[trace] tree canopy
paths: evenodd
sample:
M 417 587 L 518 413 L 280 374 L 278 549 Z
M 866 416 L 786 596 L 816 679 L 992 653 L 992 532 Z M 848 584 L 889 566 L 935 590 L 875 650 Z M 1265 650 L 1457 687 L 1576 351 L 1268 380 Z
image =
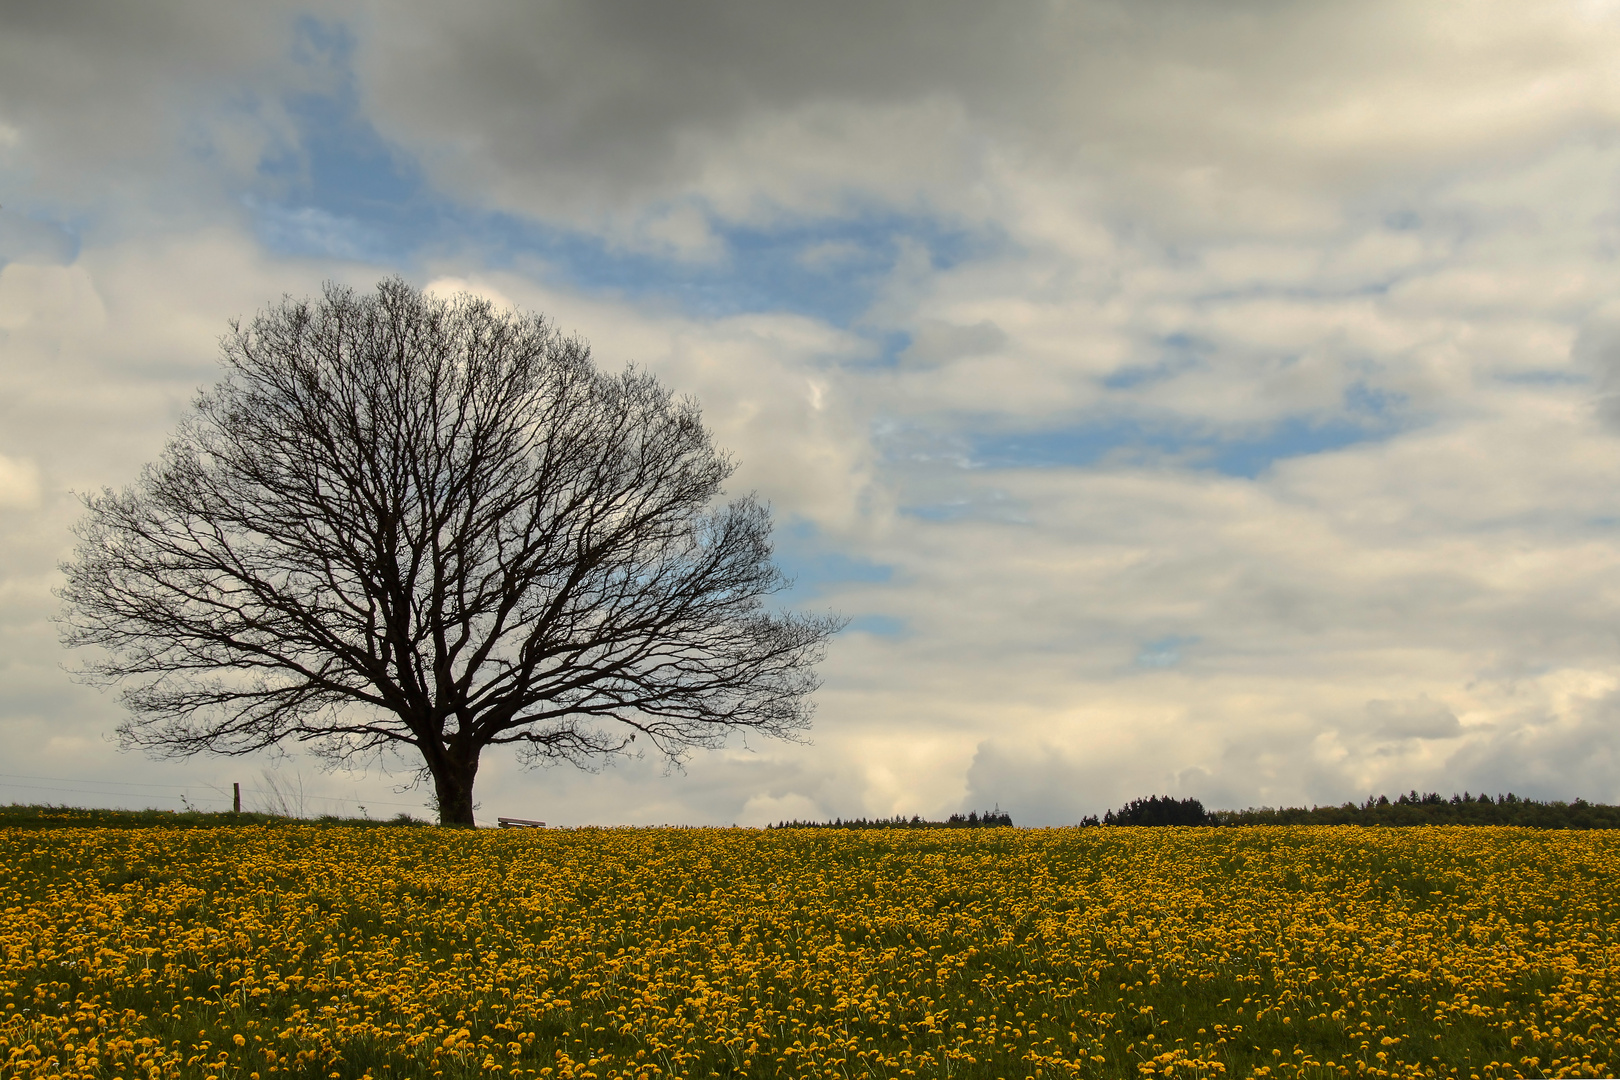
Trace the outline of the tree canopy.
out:
M 330 284 L 316 300 L 283 299 L 221 339 L 226 378 L 198 397 L 160 458 L 128 489 L 89 495 L 62 593 L 65 642 L 98 647 L 81 670 L 91 681 L 123 685 L 122 744 L 168 755 L 253 753 L 293 739 L 336 763 L 394 749 L 432 783 L 442 823 L 471 824 L 480 753 L 490 746 L 514 746 L 526 762 L 590 763 L 640 744 L 677 761 L 692 748 L 719 745 L 736 729 L 792 738 L 809 724 L 815 667 L 840 619 L 772 610 L 765 599 L 788 583 L 772 561 L 769 510 L 751 495 L 720 501 L 734 462 L 715 447 L 694 400 L 676 397 L 645 371 L 598 372 L 586 344 L 534 314 L 501 310 L 476 297 L 435 298 L 393 278 L 368 295 Z

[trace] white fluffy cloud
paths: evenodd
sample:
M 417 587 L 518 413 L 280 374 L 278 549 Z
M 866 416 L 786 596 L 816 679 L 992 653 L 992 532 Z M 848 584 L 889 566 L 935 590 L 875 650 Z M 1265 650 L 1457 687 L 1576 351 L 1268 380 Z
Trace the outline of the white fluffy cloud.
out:
M 780 8 L 733 4 L 349 5 L 315 20 L 269 4 L 231 16 L 177 4 L 143 23 L 42 8 L 0 23 L 0 172 L 13 196 L 0 214 L 0 584 L 4 744 L 19 773 L 109 781 L 131 770 L 104 741 L 116 708 L 61 676 L 49 594 L 82 490 L 129 482 L 212 372 L 213 346 L 227 319 L 334 277 L 363 287 L 389 272 L 538 309 L 590 340 L 605 366 L 637 361 L 700 400 L 719 440 L 742 462 L 735 484 L 768 497 L 809 580 L 794 601 L 856 617 L 830 653 L 812 745 L 740 745 L 669 776 L 647 761 L 595 775 L 485 767 L 485 812 L 583 821 L 742 821 L 856 813 L 937 813 L 998 802 L 1023 823 L 1062 822 L 1157 790 L 1218 805 L 1328 801 L 1420 786 L 1620 799 L 1612 723 L 1620 671 L 1611 624 L 1620 593 L 1620 219 L 1616 13 L 1595 4 L 1118 4 L 1094 0 L 1008 12 L 937 4 Z M 412 802 L 376 776 L 312 779 L 330 799 Z M 224 785 L 236 765 L 150 765 L 151 784 Z

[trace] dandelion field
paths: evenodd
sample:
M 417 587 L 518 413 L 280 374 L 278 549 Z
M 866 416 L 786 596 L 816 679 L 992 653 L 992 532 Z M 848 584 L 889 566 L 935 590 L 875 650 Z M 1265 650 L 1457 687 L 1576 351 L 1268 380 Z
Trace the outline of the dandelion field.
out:
M 1619 1012 L 1620 834 L 1484 828 L 1367 829 L 1351 827 L 894 831 L 322 829 L 283 825 L 220 829 L 0 829 L 1 1077 L 270 1078 L 954 1077 L 1308 1077 L 1613 1075 Z

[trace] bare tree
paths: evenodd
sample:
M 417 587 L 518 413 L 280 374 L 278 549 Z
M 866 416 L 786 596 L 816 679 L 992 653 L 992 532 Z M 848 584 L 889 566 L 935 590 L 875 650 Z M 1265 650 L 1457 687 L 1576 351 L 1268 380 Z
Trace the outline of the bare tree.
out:
M 717 503 L 734 464 L 714 447 L 697 407 L 633 368 L 613 376 L 596 371 L 584 342 L 562 336 L 541 316 L 501 311 L 472 296 L 436 300 L 393 278 L 369 296 L 329 285 L 315 302 L 285 299 L 221 339 L 226 378 L 199 396 L 160 459 L 128 490 L 90 495 L 62 592 L 65 643 L 101 647 L 81 673 L 98 684 L 121 682 L 129 717 L 118 729 L 123 745 L 166 755 L 250 753 L 294 739 L 336 763 L 394 748 L 431 779 L 442 824 L 472 825 L 474 782 L 483 750 L 512 743 L 526 762 L 588 763 L 626 751 L 637 736 L 673 761 L 742 729 L 790 738 L 808 725 L 816 664 L 840 619 L 770 611 L 763 600 L 787 583 L 771 561 L 769 512 L 751 496 Z

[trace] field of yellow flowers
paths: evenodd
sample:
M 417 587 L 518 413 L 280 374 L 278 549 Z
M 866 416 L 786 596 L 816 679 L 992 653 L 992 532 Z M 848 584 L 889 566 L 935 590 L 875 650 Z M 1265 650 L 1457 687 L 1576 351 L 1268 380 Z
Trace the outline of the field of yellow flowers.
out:
M 0 1076 L 40 1078 L 343 1078 L 988 1077 L 1312 1077 L 1613 1075 L 1620 1013 L 1620 835 L 1485 828 L 1362 829 L 1351 827 L 895 831 L 609 830 L 479 832 L 275 826 L 236 829 L 0 829 L 0 948 L 3 952 Z

